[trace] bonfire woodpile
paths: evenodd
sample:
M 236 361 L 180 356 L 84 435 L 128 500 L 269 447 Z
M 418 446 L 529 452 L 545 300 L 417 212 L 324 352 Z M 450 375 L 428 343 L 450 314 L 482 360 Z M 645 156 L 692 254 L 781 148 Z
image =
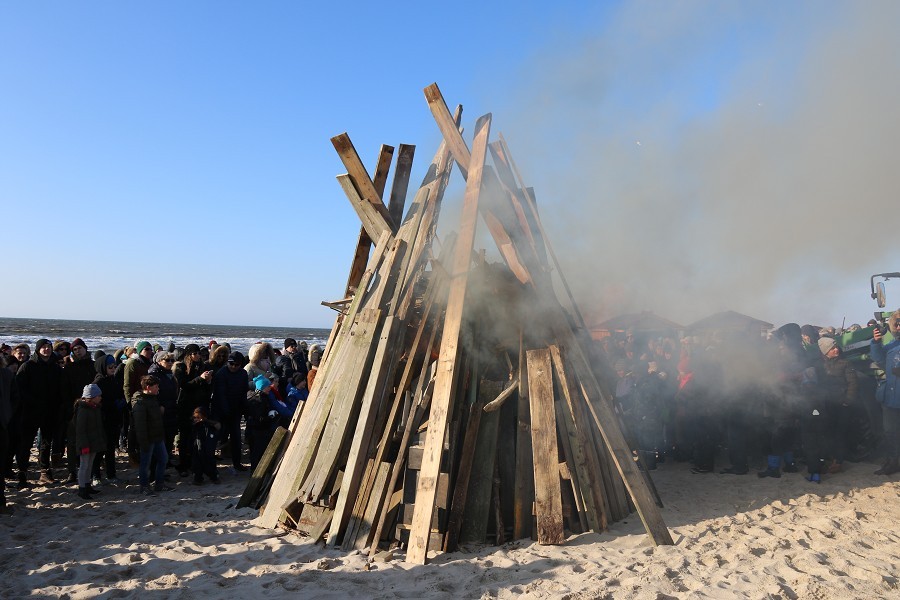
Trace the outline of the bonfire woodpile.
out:
M 406 548 L 406 560 L 424 564 L 429 551 L 452 551 L 464 542 L 495 542 L 531 537 L 544 544 L 562 544 L 566 532 L 600 531 L 637 509 L 653 544 L 671 544 L 650 479 L 636 463 L 590 351 L 589 336 L 540 222 L 533 189 L 527 188 L 502 136 L 490 140 L 491 114 L 478 118 L 470 151 L 461 133 L 461 106 L 452 116 L 436 84 L 424 89 L 428 104 L 444 138 L 408 208 L 404 211 L 415 147 L 400 145 L 388 198 L 385 190 L 394 149 L 383 145 L 370 177 L 346 133 L 331 139 L 348 173 L 336 177 L 363 224 L 343 299 L 327 304 L 339 311 L 311 395 L 286 430 L 275 436 L 240 503 L 261 507 L 259 523 L 267 527 L 286 526 L 345 550 L 366 549 L 372 554 L 396 544 Z M 438 240 L 436 232 L 443 196 L 454 167 L 467 182 L 457 231 Z M 484 222 L 504 262 L 491 264 L 474 246 L 477 222 Z M 565 306 L 556 295 L 559 288 L 565 291 Z

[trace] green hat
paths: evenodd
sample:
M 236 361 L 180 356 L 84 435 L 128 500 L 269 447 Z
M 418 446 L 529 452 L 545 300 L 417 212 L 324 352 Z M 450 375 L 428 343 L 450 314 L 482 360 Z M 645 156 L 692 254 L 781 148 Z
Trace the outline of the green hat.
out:
M 151 344 L 147 341 L 141 341 L 136 345 L 135 350 L 139 355 L 143 350 L 144 349 L 151 346 Z

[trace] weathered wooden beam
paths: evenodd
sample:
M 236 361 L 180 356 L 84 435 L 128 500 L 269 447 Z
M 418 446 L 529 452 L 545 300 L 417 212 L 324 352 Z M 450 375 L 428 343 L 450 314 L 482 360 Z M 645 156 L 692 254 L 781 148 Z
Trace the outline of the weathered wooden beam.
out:
M 529 396 L 531 412 L 531 430 L 534 455 L 535 510 L 537 521 L 537 543 L 546 545 L 561 544 L 564 540 L 562 507 L 554 401 L 551 357 L 549 349 L 527 350 Z
M 411 172 L 415 151 L 415 145 L 400 144 L 396 166 L 388 206 L 388 211 L 394 223 L 400 225 L 403 220 L 403 215 Z
M 475 441 L 473 466 L 468 483 L 469 490 L 465 502 L 465 516 L 459 536 L 460 541 L 485 543 L 489 518 L 497 453 L 496 451 L 499 420 L 499 412 L 483 413 Z M 495 396 L 501 391 L 501 382 L 482 379 L 478 387 L 479 405 L 483 406 L 486 400 Z
M 384 232 L 393 233 L 389 222 L 380 215 L 372 204 L 368 202 L 361 196 L 349 174 L 342 174 L 337 176 L 337 180 L 361 221 L 365 231 L 371 239 L 378 239 Z M 359 248 L 363 244 L 357 244 Z
M 425 453 L 417 487 L 416 505 L 414 513 L 407 556 L 409 562 L 420 564 L 426 563 L 431 521 L 434 508 L 443 444 L 449 416 L 456 391 L 457 382 L 460 332 L 478 212 L 478 199 L 480 194 L 490 130 L 491 115 L 487 114 L 478 119 L 473 146 L 475 151 L 469 163 L 469 172 L 463 204 L 463 209 L 449 282 L 449 294 L 438 362 L 438 370 L 425 445 Z
M 275 468 L 275 466 L 283 451 L 282 442 L 285 438 L 287 431 L 284 427 L 278 427 L 273 434 L 259 462 L 253 472 L 243 493 L 235 508 L 240 508 L 252 505 L 263 487 L 265 479 Z
M 349 137 L 345 132 L 330 139 L 361 197 L 372 206 L 375 211 L 379 214 L 391 232 L 396 231 L 396 227 L 392 220 L 379 192 L 360 159 L 358 154 Z M 371 238 L 376 241 L 379 236 L 375 235 Z

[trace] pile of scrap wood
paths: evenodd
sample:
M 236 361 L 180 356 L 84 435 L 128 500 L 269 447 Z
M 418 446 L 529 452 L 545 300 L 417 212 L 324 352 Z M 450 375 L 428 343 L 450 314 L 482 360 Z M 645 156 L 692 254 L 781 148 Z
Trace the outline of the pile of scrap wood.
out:
M 404 216 L 414 146 L 400 146 L 388 202 L 383 201 L 394 148 L 383 146 L 371 177 L 346 134 L 331 139 L 348 172 L 337 178 L 363 224 L 343 300 L 327 303 L 340 311 L 309 398 L 286 432 L 273 440 L 244 503 L 262 506 L 258 522 L 266 527 L 287 526 L 346 550 L 404 545 L 408 562 L 425 563 L 428 551 L 451 551 L 464 542 L 496 542 L 531 537 L 544 544 L 561 544 L 568 532 L 602 531 L 637 509 L 653 544 L 672 544 L 650 479 L 634 459 L 591 352 L 588 334 L 539 219 L 533 190 L 526 187 L 502 137 L 490 141 L 491 114 L 478 118 L 470 151 L 460 132 L 461 107 L 452 116 L 435 84 L 425 89 L 426 98 L 444 139 Z M 466 181 L 461 218 L 455 234 L 435 238 L 442 199 L 454 165 Z M 491 263 L 474 246 L 479 215 L 496 244 L 503 263 Z M 556 288 L 566 289 L 566 306 L 556 297 Z

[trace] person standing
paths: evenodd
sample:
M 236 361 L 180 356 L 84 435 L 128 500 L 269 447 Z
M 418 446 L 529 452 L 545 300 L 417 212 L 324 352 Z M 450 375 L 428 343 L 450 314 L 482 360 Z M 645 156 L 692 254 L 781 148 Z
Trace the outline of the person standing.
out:
M 31 450 L 38 432 L 41 433 L 39 464 L 41 471 L 39 484 L 51 484 L 55 482 L 51 466 L 51 447 L 56 431 L 60 406 L 60 386 L 62 371 L 49 339 L 43 338 L 36 342 L 34 355 L 20 367 L 16 375 L 16 380 L 22 405 L 22 419 L 21 434 L 17 457 L 17 461 L 19 480 L 18 485 L 20 490 L 28 486 L 27 471 Z
M 9 449 L 9 434 L 11 422 L 19 403 L 18 390 L 14 375 L 6 366 L 7 357 L 3 355 L 0 359 L 0 455 L 5 462 Z M 11 514 L 11 510 L 7 507 L 5 493 L 5 478 L 0 478 L 0 515 L 6 515 Z
M 167 456 L 172 457 L 174 441 L 177 431 L 177 407 L 178 385 L 171 372 L 174 361 L 173 355 L 166 351 L 158 351 L 154 356 L 154 364 L 150 367 L 148 374 L 156 377 L 159 382 L 159 388 L 158 401 L 163 413 L 164 440 Z M 151 473 L 155 473 L 155 463 L 151 461 L 150 468 Z
M 848 360 L 842 357 L 840 348 L 835 339 L 824 337 L 818 340 L 817 344 L 823 356 L 822 373 L 819 379 L 819 386 L 830 414 L 829 419 L 833 447 L 831 454 L 833 461 L 828 468 L 828 473 L 836 473 L 840 471 L 851 447 L 852 436 L 858 422 L 858 380 L 857 373 Z
M 247 467 L 241 463 L 241 434 L 240 427 L 249 388 L 247 374 L 242 367 L 243 356 L 240 352 L 234 351 L 228 357 L 227 364 L 216 372 L 213 379 L 212 418 L 222 425 L 221 436 L 230 438 L 231 460 L 236 471 L 246 471 Z
M 173 489 L 165 486 L 164 481 L 164 475 L 166 464 L 168 459 L 165 447 L 163 417 L 163 413 L 158 401 L 160 385 L 158 379 L 151 375 L 146 375 L 140 378 L 141 391 L 135 393 L 132 400 L 132 408 L 133 426 L 140 454 L 139 471 L 140 493 L 149 496 L 155 496 L 157 491 L 167 491 Z M 155 490 L 150 487 L 149 467 L 151 462 L 155 457 Z
M 177 468 L 181 477 L 187 476 L 192 467 L 191 455 L 193 451 L 192 437 L 193 427 L 196 422 L 194 418 L 196 409 L 201 407 L 207 412 L 209 406 L 213 373 L 203 362 L 199 345 L 191 343 L 185 347 L 183 361 L 177 362 L 174 368 L 174 376 L 179 388 L 179 394 L 177 404 L 178 450 L 179 458 Z
M 105 355 L 95 360 L 95 378 L 93 382 L 100 388 L 102 397 L 101 406 L 101 413 L 103 417 L 103 425 L 106 438 L 106 448 L 95 457 L 93 472 L 93 479 L 101 480 L 101 472 L 105 466 L 106 480 L 112 483 L 118 481 L 116 471 L 116 450 L 119 444 L 119 438 L 122 427 L 125 404 L 124 392 L 115 375 L 119 363 L 113 355 Z
M 135 355 L 129 358 L 125 364 L 123 376 L 123 388 L 126 399 L 130 402 L 133 396 L 136 392 L 141 390 L 140 381 L 143 376 L 148 374 L 149 368 L 152 366 L 154 353 L 151 344 L 147 341 L 140 341 L 135 348 Z
M 98 491 L 91 487 L 91 477 L 95 456 L 106 449 L 106 438 L 103 426 L 101 405 L 102 397 L 101 389 L 95 384 L 88 384 L 84 388 L 80 399 L 76 401 L 73 411 L 75 424 L 74 444 L 78 451 L 80 458 L 80 465 L 77 473 L 78 495 L 82 499 L 91 500 Z
M 89 355 L 86 345 L 81 338 L 76 338 L 70 345 L 70 356 L 62 373 L 62 398 L 59 428 L 60 438 L 63 442 L 59 448 L 66 447 L 68 475 L 67 484 L 76 483 L 79 469 L 79 455 L 74 440 L 67 435 L 73 418 L 73 411 L 85 387 L 93 382 L 96 374 L 94 363 Z
M 888 319 L 888 326 L 894 340 L 887 344 L 883 344 L 883 334 L 877 326 L 873 332 L 873 339 L 870 343 L 870 356 L 885 372 L 885 381 L 879 386 L 877 394 L 882 404 L 884 439 L 886 450 L 885 462 L 874 474 L 879 475 L 891 475 L 900 471 L 900 310 L 896 310 Z

